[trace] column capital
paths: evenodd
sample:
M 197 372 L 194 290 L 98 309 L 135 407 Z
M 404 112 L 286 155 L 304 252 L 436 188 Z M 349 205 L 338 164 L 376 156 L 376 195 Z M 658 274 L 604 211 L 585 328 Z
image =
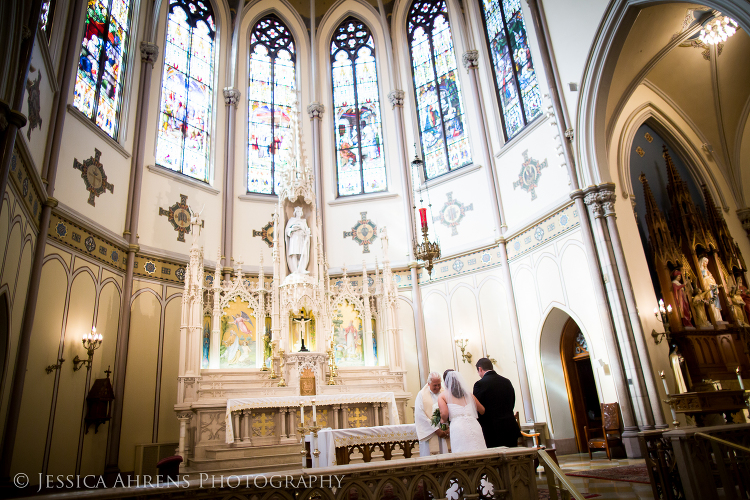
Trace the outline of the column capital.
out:
M 468 50 L 463 54 L 462 59 L 463 65 L 467 70 L 472 69 L 476 69 L 478 66 L 479 54 L 478 50 Z
M 599 185 L 596 195 L 596 201 L 603 209 L 606 217 L 615 216 L 615 210 L 614 205 L 616 201 L 615 184 L 613 183 L 605 183 Z
M 405 92 L 402 90 L 393 90 L 388 94 L 388 98 L 393 108 L 397 107 L 403 107 L 405 96 Z
M 584 198 L 584 202 L 586 205 L 591 207 L 592 211 L 596 218 L 604 217 L 604 210 L 601 203 L 598 200 L 598 193 L 594 190 L 587 192 Z
M 325 110 L 325 106 L 323 104 L 316 102 L 310 103 L 307 108 L 307 111 L 311 119 L 316 118 L 321 119 L 323 114 Z
M 222 90 L 226 107 L 231 105 L 237 108 L 240 98 L 241 94 L 239 90 L 235 88 L 231 87 L 227 87 Z
M 159 52 L 159 46 L 153 43 L 142 41 L 140 45 L 141 61 L 145 63 L 149 63 L 153 68 L 155 63 L 158 58 Z
M 189 422 L 191 420 L 193 413 L 191 412 L 178 412 L 177 415 L 178 420 L 183 421 Z

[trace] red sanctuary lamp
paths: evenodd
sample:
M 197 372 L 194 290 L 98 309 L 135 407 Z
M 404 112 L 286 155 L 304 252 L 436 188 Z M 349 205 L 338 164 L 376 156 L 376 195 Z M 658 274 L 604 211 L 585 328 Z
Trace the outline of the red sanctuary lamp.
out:
M 440 258 L 440 248 L 438 242 L 429 242 L 428 235 L 427 208 L 420 208 L 419 211 L 422 234 L 422 243 L 417 243 L 416 233 L 413 240 L 415 258 L 422 261 L 430 276 L 434 265 L 434 261 Z M 424 165 L 423 161 L 416 155 L 412 163 L 412 168 L 422 169 Z

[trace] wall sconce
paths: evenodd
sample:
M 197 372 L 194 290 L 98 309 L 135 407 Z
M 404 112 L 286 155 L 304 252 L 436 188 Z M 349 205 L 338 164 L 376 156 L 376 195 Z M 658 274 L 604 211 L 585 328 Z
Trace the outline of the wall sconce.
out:
M 652 330 L 651 334 L 655 344 L 659 344 L 666 338 L 669 343 L 671 340 L 671 335 L 668 316 L 668 313 L 671 313 L 672 309 L 671 305 L 664 306 L 664 302 L 660 298 L 658 307 L 654 308 L 654 313 L 656 317 L 664 326 L 664 333 L 658 333 L 654 330 Z
M 74 365 L 73 367 L 74 371 L 78 371 L 85 363 L 87 370 L 90 369 L 92 364 L 94 351 L 100 347 L 102 342 L 102 335 L 96 333 L 96 327 L 92 327 L 92 332 L 83 335 L 82 343 L 87 352 L 88 359 L 80 359 L 78 355 L 76 355 L 73 361 Z
M 49 365 L 45 368 L 45 373 L 49 374 L 58 369 L 62 367 L 62 363 L 66 360 L 62 358 L 59 358 L 57 364 Z
M 460 348 L 461 352 L 462 362 L 471 364 L 472 357 L 472 353 L 465 351 L 468 344 L 468 338 L 464 337 L 460 337 L 455 340 L 456 345 Z

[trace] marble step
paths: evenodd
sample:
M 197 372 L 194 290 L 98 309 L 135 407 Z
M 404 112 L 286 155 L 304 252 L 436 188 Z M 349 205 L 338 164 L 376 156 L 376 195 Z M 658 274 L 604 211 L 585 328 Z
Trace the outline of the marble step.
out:
M 219 471 L 225 473 L 228 471 L 247 471 L 252 470 L 255 472 L 264 471 L 287 470 L 290 468 L 299 468 L 301 464 L 300 447 L 293 453 L 271 454 L 246 457 L 222 458 L 211 459 L 211 458 L 190 459 L 186 468 L 186 472 L 200 472 Z
M 294 454 L 298 454 L 301 449 L 301 444 L 296 443 L 290 444 L 274 445 L 266 446 L 238 445 L 232 446 L 228 445 L 224 446 L 207 447 L 205 451 L 205 459 L 217 460 L 218 459 L 251 458 L 261 456 L 272 456 Z
M 210 486 L 211 479 L 210 476 L 215 476 L 215 484 L 219 485 L 220 481 L 219 477 L 222 476 L 226 479 L 230 476 L 241 476 L 249 474 L 267 473 L 272 472 L 272 473 L 297 470 L 301 469 L 301 458 L 295 458 L 294 461 L 290 461 L 285 463 L 270 463 L 246 466 L 242 465 L 238 467 L 228 468 L 212 468 L 214 467 L 201 468 L 187 467 L 184 472 L 180 472 L 180 476 L 187 475 L 187 480 L 202 480 L 205 486 Z M 245 485 L 244 481 L 240 484 Z M 234 482 L 236 480 L 230 479 Z

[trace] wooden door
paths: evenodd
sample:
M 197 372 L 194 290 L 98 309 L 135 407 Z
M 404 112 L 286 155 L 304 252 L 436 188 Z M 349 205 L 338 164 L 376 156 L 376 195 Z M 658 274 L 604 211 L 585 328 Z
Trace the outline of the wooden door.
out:
M 580 452 L 588 452 L 588 447 L 585 437 L 584 426 L 590 428 L 601 428 L 601 412 L 595 379 L 586 340 L 577 324 L 570 318 L 564 326 L 561 341 L 561 354 L 563 367 L 577 445 Z

